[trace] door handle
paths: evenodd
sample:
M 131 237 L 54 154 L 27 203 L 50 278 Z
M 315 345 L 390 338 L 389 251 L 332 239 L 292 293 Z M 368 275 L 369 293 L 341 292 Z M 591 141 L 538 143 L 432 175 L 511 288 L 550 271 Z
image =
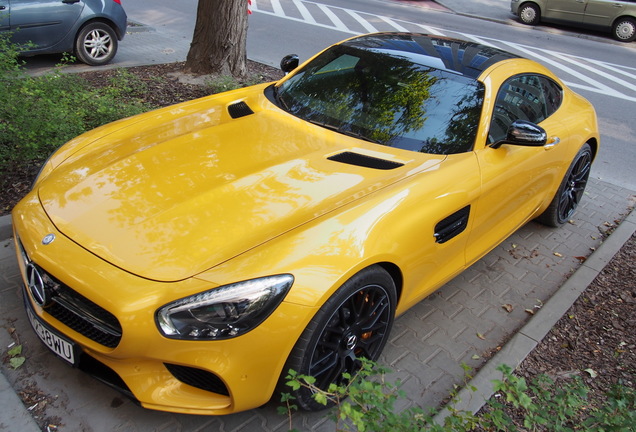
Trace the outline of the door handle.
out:
M 79 2 L 81 0 L 62 0 L 62 3 L 69 4 L 71 4 Z

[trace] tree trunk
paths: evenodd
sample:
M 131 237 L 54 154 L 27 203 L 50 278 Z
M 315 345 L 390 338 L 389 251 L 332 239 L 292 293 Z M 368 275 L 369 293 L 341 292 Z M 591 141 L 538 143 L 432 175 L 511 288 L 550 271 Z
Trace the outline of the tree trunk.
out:
M 198 5 L 196 23 L 192 41 L 184 69 L 194 74 L 207 74 L 230 75 L 236 78 L 244 78 L 247 74 L 247 66 L 246 45 L 248 21 L 248 0 L 199 0 Z

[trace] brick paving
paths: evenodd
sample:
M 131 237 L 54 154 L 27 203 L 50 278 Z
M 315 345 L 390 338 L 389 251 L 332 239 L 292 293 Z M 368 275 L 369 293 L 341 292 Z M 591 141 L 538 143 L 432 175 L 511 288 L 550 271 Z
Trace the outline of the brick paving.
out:
M 409 406 L 434 407 L 447 397 L 455 384 L 462 384 L 464 375 L 462 364 L 479 369 L 531 316 L 525 309 L 536 310 L 547 301 L 581 263 L 577 257 L 588 256 L 602 241 L 604 233 L 625 216 L 634 202 L 634 192 L 597 180 L 591 180 L 585 197 L 572 222 L 559 229 L 549 229 L 531 221 L 490 253 L 446 285 L 397 319 L 381 361 L 393 371 L 389 379 L 401 379 L 408 399 L 399 402 L 401 408 Z M 10 240 L 1 240 L 0 248 L 0 321 L 4 330 L 0 332 L 0 342 L 4 350 L 11 341 L 8 330 L 13 328 L 23 346 L 27 362 L 15 372 L 3 364 L 2 371 L 15 391 L 36 388 L 49 398 L 44 411 L 37 407 L 31 412 L 48 418 L 47 422 L 64 431 L 196 431 L 210 430 L 227 431 L 288 431 L 287 419 L 277 414 L 273 404 L 243 413 L 220 417 L 183 415 L 145 410 L 113 390 L 81 372 L 70 368 L 46 349 L 31 330 L 22 307 L 21 286 L 13 245 Z M 333 430 L 333 424 L 324 418 L 324 413 L 299 413 L 294 416 L 294 427 L 300 430 L 323 431 Z M 509 313 L 502 305 L 510 305 L 513 309 Z

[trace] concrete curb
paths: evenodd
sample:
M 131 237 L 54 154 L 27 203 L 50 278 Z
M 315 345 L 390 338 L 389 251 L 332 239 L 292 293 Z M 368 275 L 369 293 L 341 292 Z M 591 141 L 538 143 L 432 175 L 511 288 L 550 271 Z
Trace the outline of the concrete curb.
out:
M 31 413 L 26 408 L 2 372 L 0 374 L 0 404 L 3 408 L 0 412 L 0 430 L 28 432 L 41 432 Z M 0 216 L 0 242 L 4 242 L 12 236 L 12 230 L 11 215 Z
M 12 222 L 11 215 L 6 215 L 4 216 L 0 216 L 0 241 L 4 241 L 12 236 Z
M 636 211 L 632 211 L 620 224 L 616 229 L 598 248 L 572 275 L 543 306 L 505 345 L 502 349 L 485 364 L 468 384 L 460 390 L 451 406 L 455 410 L 477 413 L 493 394 L 493 380 L 501 379 L 502 375 L 497 369 L 500 365 L 505 364 L 515 369 L 532 351 L 548 333 L 622 247 L 636 231 Z M 437 414 L 434 419 L 439 424 L 443 424 L 445 418 L 450 415 L 451 411 L 444 409 Z

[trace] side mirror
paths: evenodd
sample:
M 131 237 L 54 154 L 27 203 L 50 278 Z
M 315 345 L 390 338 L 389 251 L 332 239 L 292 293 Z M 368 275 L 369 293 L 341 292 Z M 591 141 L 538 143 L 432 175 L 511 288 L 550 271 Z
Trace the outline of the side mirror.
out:
M 524 120 L 515 120 L 508 129 L 506 139 L 498 141 L 492 144 L 491 147 L 495 149 L 499 148 L 502 144 L 508 144 L 524 146 L 544 146 L 547 142 L 547 133 L 543 128 L 531 122 Z
M 286 74 L 290 73 L 292 71 L 298 67 L 299 63 L 299 59 L 298 55 L 294 54 L 291 54 L 284 56 L 280 63 L 280 69 Z

